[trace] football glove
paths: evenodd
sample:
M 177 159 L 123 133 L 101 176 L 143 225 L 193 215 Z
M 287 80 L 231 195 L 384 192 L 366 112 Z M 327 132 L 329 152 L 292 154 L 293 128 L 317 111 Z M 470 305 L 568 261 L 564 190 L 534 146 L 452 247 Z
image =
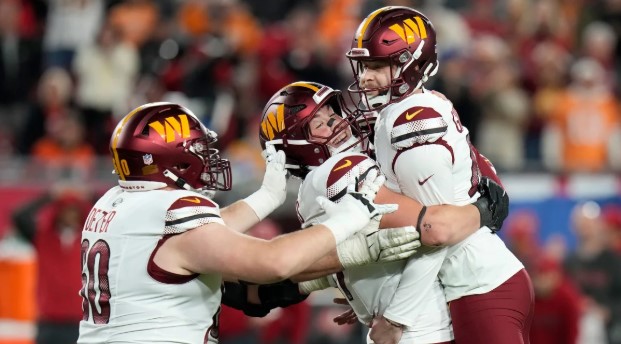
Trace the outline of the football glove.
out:
M 277 151 L 274 146 L 268 144 L 262 154 L 266 162 L 266 169 L 262 184 L 259 190 L 244 199 L 244 200 L 254 211 L 261 221 L 277 208 L 284 203 L 287 193 L 287 182 L 288 174 L 285 167 L 286 157 L 284 151 Z
M 482 177 L 478 187 L 478 190 L 481 195 L 477 201 L 473 203 L 478 209 L 480 213 L 480 222 L 481 226 L 488 226 L 494 233 L 500 230 L 504 221 L 508 215 L 509 211 L 509 197 L 504 188 L 494 181 L 487 177 Z
M 341 265 L 345 268 L 373 263 L 379 263 L 388 262 L 406 259 L 415 254 L 421 245 L 419 232 L 413 226 L 385 229 L 378 229 L 379 220 L 372 219 L 369 226 L 343 242 L 337 246 L 337 252 Z
M 338 204 L 331 201 L 327 198 L 323 196 L 317 197 L 317 202 L 327 215 L 327 219 L 320 223 L 328 228 L 333 234 L 338 245 L 353 234 L 363 229 L 377 229 L 381 215 L 393 212 L 397 210 L 398 204 L 374 204 L 373 200 L 360 193 L 354 192 L 347 194 L 341 198 Z M 377 217 L 377 221 L 371 222 L 372 219 Z

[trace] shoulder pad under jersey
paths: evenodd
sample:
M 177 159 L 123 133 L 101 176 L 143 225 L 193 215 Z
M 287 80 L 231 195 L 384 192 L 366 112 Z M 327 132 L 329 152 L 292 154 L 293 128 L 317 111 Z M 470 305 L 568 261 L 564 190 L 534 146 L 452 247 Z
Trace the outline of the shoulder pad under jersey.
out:
M 181 233 L 208 223 L 216 222 L 224 225 L 224 223 L 220 216 L 220 211 L 218 205 L 214 202 L 197 194 L 180 197 L 171 204 L 166 212 L 165 227 L 165 234 L 174 234 Z
M 445 135 L 448 129 L 448 125 L 440 113 L 431 107 L 414 106 L 402 112 L 397 116 L 394 119 L 390 134 L 391 140 L 391 144 L 397 149 L 408 148 L 416 144 L 420 144 L 428 142 L 433 142 Z
M 376 162 L 365 155 L 361 154 L 352 154 L 342 155 L 340 154 L 333 157 L 334 161 L 325 167 L 329 167 L 326 174 L 325 185 L 327 197 L 332 201 L 336 202 L 347 193 L 347 189 L 348 185 L 356 181 L 361 182 L 372 168 L 378 168 Z

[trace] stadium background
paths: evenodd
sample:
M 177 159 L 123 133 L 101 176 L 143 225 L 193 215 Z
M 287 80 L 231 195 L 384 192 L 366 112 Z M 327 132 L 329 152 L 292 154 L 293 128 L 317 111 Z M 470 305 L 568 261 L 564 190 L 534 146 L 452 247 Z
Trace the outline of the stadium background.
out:
M 574 229 L 578 215 L 588 219 L 587 226 L 605 251 L 621 252 L 621 142 L 619 135 L 621 0 L 452 0 L 438 1 L 304 0 L 0 0 L 0 273 L 0 344 L 33 342 L 37 312 L 36 251 L 17 233 L 13 215 L 44 195 L 50 203 L 33 214 L 39 224 L 49 221 L 50 208 L 70 196 L 90 200 L 115 183 L 106 143 L 115 122 L 135 106 L 151 101 L 170 100 L 186 105 L 220 136 L 219 147 L 232 162 L 235 190 L 215 196 L 222 206 L 249 194 L 260 185 L 263 168 L 258 141 L 258 120 L 264 103 L 281 85 L 297 80 L 313 80 L 344 90 L 352 78 L 350 66 L 344 55 L 359 21 L 373 9 L 389 4 L 414 6 L 429 16 L 438 32 L 440 71 L 428 87 L 444 92 L 454 103 L 479 150 L 494 162 L 512 199 L 511 212 L 501 234 L 534 275 L 563 270 L 562 263 L 579 252 L 582 244 Z M 313 295 L 307 302 L 289 310 L 281 310 L 264 319 L 250 319 L 229 310 L 223 314 L 222 343 L 360 343 L 361 325 L 338 327 L 330 320 L 345 309 L 331 305 L 332 292 Z M 575 287 L 578 311 L 577 336 L 582 344 L 621 343 L 621 271 L 615 269 L 605 275 L 604 297 L 584 287 L 597 281 L 568 278 L 563 281 Z M 265 238 L 298 227 L 293 208 L 297 183 L 290 183 L 288 204 L 252 231 Z M 555 315 L 534 320 L 539 330 L 552 331 L 548 323 Z

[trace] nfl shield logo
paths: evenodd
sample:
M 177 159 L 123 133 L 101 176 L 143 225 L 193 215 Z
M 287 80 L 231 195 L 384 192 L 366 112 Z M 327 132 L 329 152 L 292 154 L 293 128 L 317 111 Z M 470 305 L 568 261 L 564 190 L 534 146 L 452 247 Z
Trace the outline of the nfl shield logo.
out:
M 143 155 L 143 161 L 145 165 L 149 165 L 153 163 L 153 159 L 152 154 L 147 154 Z

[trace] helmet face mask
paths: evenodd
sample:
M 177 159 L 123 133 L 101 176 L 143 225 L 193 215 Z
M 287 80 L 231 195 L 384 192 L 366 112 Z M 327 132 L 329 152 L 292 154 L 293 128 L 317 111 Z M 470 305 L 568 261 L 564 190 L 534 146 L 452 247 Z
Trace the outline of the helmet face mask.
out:
M 350 50 L 346 55 L 350 61 L 355 80 L 348 88 L 349 93 L 359 99 L 352 99 L 362 111 L 379 110 L 389 104 L 400 100 L 422 86 L 426 80 L 437 72 L 438 64 L 436 48 L 436 34 L 432 24 L 422 13 L 407 7 L 392 6 L 379 9 L 371 13 L 360 25 L 356 33 Z M 364 75 L 367 63 L 382 63 L 390 67 L 390 73 L 389 82 L 385 85 L 376 85 L 372 87 L 364 87 Z
M 150 103 L 137 108 L 122 119 L 115 129 L 110 144 L 110 148 L 116 173 L 119 177 L 119 184 L 126 189 L 143 190 L 167 186 L 200 192 L 210 190 L 230 190 L 232 180 L 229 161 L 220 157 L 218 150 L 211 147 L 217 140 L 216 133 L 206 128 L 191 111 L 179 105 L 170 103 Z
M 360 129 L 356 114 L 348 110 L 344 103 L 341 92 L 320 84 L 311 82 L 295 82 L 284 87 L 274 95 L 266 105 L 263 112 L 260 133 L 260 139 L 263 149 L 268 144 L 274 145 L 276 149 L 284 151 L 286 156 L 286 167 L 292 175 L 302 178 L 314 167 L 319 166 L 337 152 L 360 147 L 360 151 L 366 150 L 366 136 Z M 331 130 L 329 132 L 323 126 Z

